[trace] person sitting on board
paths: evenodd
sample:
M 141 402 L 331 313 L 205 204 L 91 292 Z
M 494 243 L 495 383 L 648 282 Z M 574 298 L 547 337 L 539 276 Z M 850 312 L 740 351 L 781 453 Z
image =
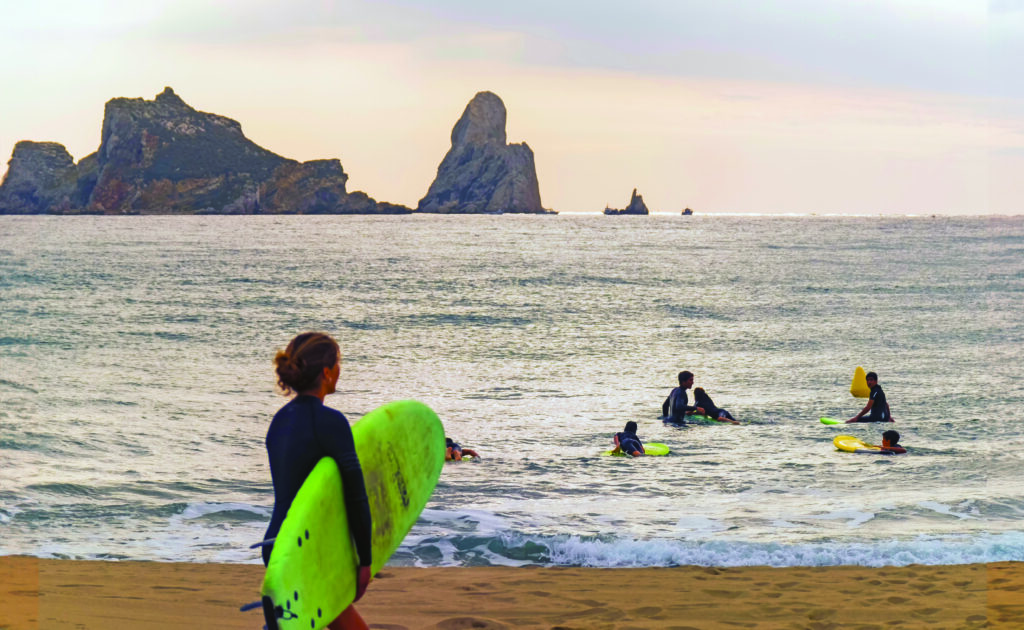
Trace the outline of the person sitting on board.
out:
M 706 416 L 716 421 L 725 423 L 740 424 L 731 414 L 729 411 L 717 407 L 703 388 L 694 388 L 694 403 L 700 407 L 704 408 Z
M 477 459 L 480 457 L 476 451 L 472 449 L 464 448 L 450 438 L 446 437 L 446 448 L 445 461 L 461 461 L 465 455 Z
M 697 406 L 689 406 L 686 390 L 692 387 L 694 382 L 694 375 L 688 371 L 683 371 L 678 374 L 679 386 L 673 389 L 663 403 L 663 418 L 667 421 L 678 423 L 685 423 L 685 416 L 696 414 L 704 415 L 705 411 L 703 407 Z
M 855 416 L 845 423 L 870 422 L 894 422 L 890 412 L 886 397 L 881 387 L 878 383 L 878 378 L 876 372 L 870 372 L 866 374 L 866 381 L 870 391 L 868 402 L 864 408 Z
M 622 453 L 628 454 L 634 457 L 645 455 L 645 451 L 641 441 L 636 434 L 639 425 L 634 421 L 628 421 L 625 426 L 623 431 L 613 435 L 613 440 L 615 444 L 615 448 L 612 452 L 613 454 Z
M 296 395 L 275 414 L 268 431 L 266 441 L 275 496 L 273 513 L 264 540 L 270 540 L 276 536 L 300 487 L 321 458 L 329 455 L 336 461 L 340 473 L 351 534 L 358 557 L 355 602 L 363 596 L 371 577 L 371 514 L 361 466 L 355 448 L 350 425 L 342 413 L 323 404 L 325 396 L 334 393 L 340 373 L 341 354 L 337 342 L 326 333 L 308 332 L 296 336 L 285 349 L 277 352 L 274 361 L 280 389 L 285 394 Z M 327 626 L 333 630 L 370 628 L 351 605 Z M 263 547 L 263 562 L 268 564 L 274 545 L 266 543 Z

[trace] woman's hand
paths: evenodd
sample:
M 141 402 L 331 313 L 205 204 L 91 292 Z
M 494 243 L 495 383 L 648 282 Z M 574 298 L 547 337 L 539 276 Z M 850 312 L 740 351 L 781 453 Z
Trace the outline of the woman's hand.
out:
M 364 594 L 371 580 L 371 566 L 359 566 L 357 572 L 357 578 L 356 593 L 354 601 L 359 601 Z

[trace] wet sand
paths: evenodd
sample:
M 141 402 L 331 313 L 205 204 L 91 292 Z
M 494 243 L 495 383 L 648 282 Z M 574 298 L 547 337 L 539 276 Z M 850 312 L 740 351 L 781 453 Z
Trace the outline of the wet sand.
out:
M 1024 628 L 1024 562 L 951 566 L 782 568 L 712 568 L 692 567 L 628 569 L 533 568 L 384 568 L 357 607 L 372 627 L 382 630 L 452 630 L 525 628 L 570 630 L 582 629 L 855 628 Z M 253 565 L 47 560 L 9 556 L 0 557 L 0 630 L 202 628 L 257 630 L 263 626 L 262 611 L 239 612 L 240 605 L 258 599 L 263 566 Z

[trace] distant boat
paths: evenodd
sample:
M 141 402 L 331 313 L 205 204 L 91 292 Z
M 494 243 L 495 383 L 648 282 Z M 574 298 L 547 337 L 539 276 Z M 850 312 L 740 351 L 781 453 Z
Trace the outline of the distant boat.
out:
M 685 216 L 693 215 L 693 210 L 687 207 L 683 210 L 681 214 Z

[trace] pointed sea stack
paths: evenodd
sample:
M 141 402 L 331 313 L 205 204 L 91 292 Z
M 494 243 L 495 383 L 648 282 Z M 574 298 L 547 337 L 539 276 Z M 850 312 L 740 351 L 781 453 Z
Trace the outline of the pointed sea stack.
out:
M 506 109 L 500 98 L 491 92 L 479 92 L 470 102 L 452 130 L 451 147 L 438 168 L 437 175 L 424 198 L 419 202 L 417 211 L 427 213 L 551 213 L 542 207 L 533 153 L 526 143 L 506 144 Z
M 604 209 L 603 213 L 607 215 L 648 215 L 649 211 L 643 200 L 642 196 L 637 193 L 637 189 L 633 188 L 630 203 L 625 209 L 616 209 L 608 207 Z

